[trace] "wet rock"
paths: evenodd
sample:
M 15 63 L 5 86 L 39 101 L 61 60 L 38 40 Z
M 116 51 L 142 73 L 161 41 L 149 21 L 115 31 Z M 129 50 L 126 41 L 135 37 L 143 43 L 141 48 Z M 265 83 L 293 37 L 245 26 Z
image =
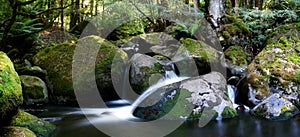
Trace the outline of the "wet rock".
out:
M 185 80 L 166 85 L 158 88 L 150 95 L 143 100 L 134 111 L 134 115 L 143 119 L 152 120 L 160 118 L 172 119 L 185 118 L 192 119 L 205 118 L 209 119 L 214 118 L 231 118 L 237 115 L 232 103 L 226 95 L 226 87 L 227 87 L 225 78 L 221 74 L 217 72 L 212 72 L 202 76 L 190 78 Z
M 9 58 L 5 53 L 1 52 L 0 53 L 0 122 L 1 120 L 0 125 L 4 123 L 4 121 L 9 120 L 16 112 L 19 107 L 23 102 L 22 91 L 21 83 L 18 75 L 14 68 L 13 64 Z
M 279 94 L 278 93 L 274 93 L 276 94 L 273 94 L 264 100 L 259 104 L 255 107 L 253 109 L 251 112 L 254 116 L 256 116 L 270 120 L 286 120 L 291 118 L 298 114 L 299 114 L 300 111 L 298 109 L 295 105 Z
M 41 79 L 37 77 L 33 76 L 23 75 L 21 76 L 20 77 L 20 81 L 21 79 L 23 93 L 24 101 L 26 105 L 31 105 L 44 104 L 48 102 L 48 91 L 45 82 Z

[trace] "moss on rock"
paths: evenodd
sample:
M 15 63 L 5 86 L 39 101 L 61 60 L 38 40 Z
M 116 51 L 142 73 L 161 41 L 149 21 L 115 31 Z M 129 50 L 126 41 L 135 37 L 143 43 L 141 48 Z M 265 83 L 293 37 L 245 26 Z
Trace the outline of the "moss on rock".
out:
M 30 130 L 26 128 L 22 127 L 8 126 L 10 127 L 6 127 L 0 128 L 0 136 L 3 137 L 36 137 L 36 135 Z
M 47 48 L 37 53 L 33 58 L 34 63 L 42 68 L 47 71 L 49 82 L 47 83 L 50 88 L 52 95 L 52 101 L 58 103 L 70 103 L 70 102 L 74 103 L 76 100 L 75 101 L 75 96 L 73 91 L 72 78 L 72 60 L 75 48 L 75 43 L 65 43 L 61 45 L 56 45 L 52 47 Z
M 12 118 L 11 125 L 14 126 L 24 127 L 29 129 L 34 132 L 37 136 L 46 136 L 50 133 L 55 129 L 55 126 L 50 123 L 46 121 L 44 121 L 38 118 L 37 117 L 30 114 L 21 110 L 19 110 L 17 114 Z
M 0 52 L 0 121 L 6 121 L 4 120 L 10 119 L 10 118 L 17 110 L 19 106 L 23 103 L 22 90 L 21 83 L 18 75 L 14 68 L 13 64 L 6 54 L 2 52 Z
M 276 90 L 281 88 L 280 93 L 290 100 L 292 102 L 299 104 L 299 95 L 297 90 L 294 90 L 300 88 L 299 76 L 300 56 L 300 51 L 296 50 L 300 42 L 299 37 L 300 27 L 300 23 L 296 23 L 294 24 L 290 24 L 279 27 L 274 30 L 275 33 L 271 34 L 266 46 L 255 58 L 252 62 L 248 67 L 248 81 L 251 85 L 254 90 L 252 91 L 256 98 L 260 100 L 267 97 L 272 93 L 271 88 Z
M 226 61 L 238 66 L 246 65 L 248 64 L 246 58 L 247 60 L 247 55 L 242 48 L 243 47 L 237 46 L 230 46 L 229 48 L 225 50 L 224 55 L 225 55 L 225 59 Z

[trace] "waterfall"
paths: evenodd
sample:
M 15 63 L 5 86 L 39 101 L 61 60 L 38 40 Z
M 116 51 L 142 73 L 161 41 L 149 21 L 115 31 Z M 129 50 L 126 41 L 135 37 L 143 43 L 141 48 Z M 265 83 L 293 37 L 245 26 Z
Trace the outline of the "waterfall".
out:
M 178 78 L 177 74 L 175 72 L 175 67 L 173 63 L 169 62 L 167 63 L 166 63 L 164 67 L 163 67 L 165 71 L 165 78 L 168 79 L 173 79 Z
M 132 105 L 132 111 L 143 101 L 158 89 L 164 86 L 181 81 L 188 78 L 189 77 L 178 77 L 176 73 L 174 72 L 175 68 L 173 63 L 168 62 L 168 63 L 165 64 L 163 68 L 165 71 L 165 79 L 163 81 L 159 81 L 158 83 L 154 85 L 149 87 L 146 91 L 144 91 L 142 95 L 141 95 L 136 99 Z
M 232 101 L 234 108 L 236 108 L 240 106 L 242 106 L 240 105 L 235 103 L 236 92 L 236 88 L 235 87 L 231 85 L 227 85 L 227 93 L 230 100 Z M 244 108 L 245 108 L 245 112 L 249 112 L 250 110 L 250 108 L 246 106 L 242 105 Z
M 210 16 L 211 14 L 213 16 L 213 20 L 215 25 L 219 23 L 217 23 L 218 19 L 219 19 L 223 16 L 224 12 L 224 9 L 222 0 L 210 0 L 209 6 L 209 10 Z

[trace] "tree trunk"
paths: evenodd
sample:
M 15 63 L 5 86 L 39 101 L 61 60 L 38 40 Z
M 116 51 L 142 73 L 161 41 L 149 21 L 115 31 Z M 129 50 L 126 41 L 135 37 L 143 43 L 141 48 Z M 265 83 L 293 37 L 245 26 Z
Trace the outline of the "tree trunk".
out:
M 195 7 L 198 11 L 200 8 L 200 1 L 198 0 L 194 0 L 194 9 Z M 208 1 L 209 4 L 209 0 L 205 0 Z
M 64 30 L 64 9 L 61 9 L 61 17 L 60 15 L 61 23 L 61 30 Z M 60 6 L 63 7 L 64 6 L 63 1 L 64 0 L 60 0 Z
M 93 15 L 94 5 L 94 0 L 90 0 L 90 17 L 94 16 Z

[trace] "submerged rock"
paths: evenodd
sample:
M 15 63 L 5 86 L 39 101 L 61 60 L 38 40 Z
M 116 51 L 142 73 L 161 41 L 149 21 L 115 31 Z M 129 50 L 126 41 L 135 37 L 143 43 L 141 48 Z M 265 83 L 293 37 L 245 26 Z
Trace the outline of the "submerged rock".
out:
M 17 114 L 12 118 L 11 123 L 10 125 L 14 126 L 23 127 L 27 128 L 34 132 L 37 136 L 48 136 L 55 128 L 56 127 L 52 124 L 46 121 L 44 121 L 26 112 L 19 110 Z
M 300 107 L 299 88 L 300 90 L 300 49 L 299 42 L 300 23 L 296 23 L 294 24 L 290 24 L 276 28 L 273 35 L 269 39 L 265 48 L 259 53 L 248 67 L 248 82 L 250 85 L 249 96 L 250 94 L 250 100 L 255 104 L 259 104 L 262 100 L 275 93 L 278 93 L 298 107 Z
M 155 91 L 139 103 L 133 114 L 138 117 L 148 120 L 152 120 L 160 118 L 173 119 L 183 118 L 194 119 L 202 118 L 206 119 L 219 118 L 231 118 L 236 116 L 237 114 L 233 105 L 226 94 L 227 88 L 226 81 L 224 77 L 220 73 L 216 72 L 211 72 L 211 73 L 201 76 L 188 79 L 154 89 Z
M 3 137 L 36 137 L 36 135 L 32 131 L 28 129 L 23 127 L 9 126 L 8 127 L 4 127 L 0 128 L 0 136 Z
M 279 94 L 278 93 L 274 93 L 276 94 L 273 94 L 267 98 L 262 102 L 252 109 L 251 114 L 255 115 L 256 116 L 271 120 L 284 120 L 289 119 L 293 117 L 298 114 L 299 114 L 300 110 L 299 112 L 298 108 L 285 98 Z
M 1 120 L 0 125 L 4 123 L 2 122 L 5 121 L 9 119 L 15 114 L 19 107 L 23 102 L 22 91 L 21 83 L 19 77 L 14 68 L 13 64 L 9 58 L 5 53 L 1 52 L 0 53 L 0 122 Z
M 33 76 L 24 75 L 20 76 L 20 77 L 22 85 L 24 101 L 26 105 L 43 104 L 48 102 L 48 91 L 45 82 L 41 79 L 37 77 Z

